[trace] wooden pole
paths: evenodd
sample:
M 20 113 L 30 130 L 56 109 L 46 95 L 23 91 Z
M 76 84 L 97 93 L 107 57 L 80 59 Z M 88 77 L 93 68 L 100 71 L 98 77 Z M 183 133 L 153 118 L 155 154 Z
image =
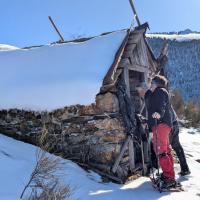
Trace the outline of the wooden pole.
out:
M 130 140 L 129 143 L 129 158 L 130 168 L 132 172 L 135 168 L 135 151 L 133 143 L 133 140 Z
M 166 55 L 167 57 L 168 51 L 169 43 L 168 43 L 166 39 L 165 39 L 161 52 L 159 57 L 164 56 L 162 55 Z
M 112 168 L 112 172 L 115 173 L 117 169 L 124 154 L 126 149 L 127 149 L 127 147 L 131 139 L 131 136 L 129 135 L 126 140 L 122 147 L 121 151 L 114 164 Z
M 127 64 L 124 68 L 123 75 L 124 75 L 124 79 L 126 87 L 126 93 L 129 98 L 130 98 L 130 89 L 129 74 L 129 69 Z
M 137 12 L 134 5 L 133 0 L 129 0 L 133 13 L 136 20 L 139 26 L 141 25 L 140 21 L 138 17 Z
M 145 163 L 144 152 L 143 146 L 143 142 L 141 139 L 141 145 L 140 143 L 141 147 L 141 151 L 142 161 L 143 175 L 145 175 L 147 172 L 147 168 Z
M 64 42 L 64 39 L 56 26 L 54 22 L 50 16 L 48 16 L 49 19 L 54 28 L 58 34 L 61 39 L 62 42 Z
M 161 76 L 162 75 L 166 76 L 165 67 L 166 64 L 168 60 L 167 53 L 168 55 L 168 49 L 169 45 L 167 41 L 165 41 L 163 47 L 159 56 L 157 59 L 158 68 L 158 72 Z

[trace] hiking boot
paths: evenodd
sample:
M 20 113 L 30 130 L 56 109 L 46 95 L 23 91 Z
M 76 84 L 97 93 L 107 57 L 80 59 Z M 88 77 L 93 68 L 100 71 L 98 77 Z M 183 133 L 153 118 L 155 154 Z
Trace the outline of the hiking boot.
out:
M 162 184 L 159 186 L 163 189 L 175 188 L 177 184 L 175 179 L 172 179 L 168 178 L 164 180 L 163 180 Z
M 163 173 L 161 173 L 159 178 L 156 179 L 158 179 L 157 182 L 157 186 L 158 186 L 163 189 L 168 189 L 172 187 L 176 187 L 177 181 L 176 183 L 175 179 L 171 178 L 169 178 L 163 175 Z
M 181 172 L 179 172 L 179 175 L 184 176 L 191 174 L 190 170 L 188 169 L 186 170 L 181 170 Z

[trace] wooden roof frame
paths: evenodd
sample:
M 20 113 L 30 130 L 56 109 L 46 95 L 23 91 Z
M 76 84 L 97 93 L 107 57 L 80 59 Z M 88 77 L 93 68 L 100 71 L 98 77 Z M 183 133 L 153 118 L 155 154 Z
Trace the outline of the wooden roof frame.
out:
M 147 53 L 149 56 L 152 69 L 151 68 L 151 73 L 156 73 L 158 67 L 157 60 L 154 55 L 146 40 L 145 35 L 146 31 L 148 27 L 148 23 L 145 23 L 133 29 L 134 30 L 129 29 L 127 30 L 127 34 L 119 48 L 115 56 L 115 58 L 111 66 L 105 76 L 103 80 L 102 86 L 100 90 L 100 93 L 104 93 L 110 90 L 112 91 L 112 89 L 115 85 L 119 76 L 122 72 L 125 66 L 129 65 L 130 67 L 131 56 L 131 55 L 141 39 L 143 38 L 144 40 L 145 45 L 147 48 Z M 145 66 L 141 66 L 137 65 L 135 69 L 130 68 L 129 66 L 129 70 L 134 70 L 141 72 L 145 72 Z M 150 67 L 148 66 L 146 66 L 146 67 Z

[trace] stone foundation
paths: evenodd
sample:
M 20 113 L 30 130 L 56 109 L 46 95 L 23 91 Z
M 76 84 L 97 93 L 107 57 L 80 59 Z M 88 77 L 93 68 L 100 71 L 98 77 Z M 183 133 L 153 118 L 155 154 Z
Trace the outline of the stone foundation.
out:
M 59 154 L 66 158 L 76 161 L 79 163 L 86 163 L 102 166 L 111 166 L 120 152 L 121 146 L 126 137 L 121 115 L 117 112 L 105 112 L 105 108 L 103 102 L 97 106 L 93 104 L 88 106 L 77 105 L 63 108 L 64 109 L 58 109 L 52 112 L 37 112 L 14 109 L 0 111 L 0 133 L 2 133 L 12 137 L 38 146 L 38 139 L 45 130 L 47 133 L 46 137 L 48 144 L 50 142 L 51 152 Z M 112 108 L 108 111 L 116 111 L 116 107 L 112 104 Z M 107 95 L 106 98 L 112 95 Z
M 71 106 L 49 112 L 37 112 L 14 109 L 0 111 L 0 133 L 10 136 L 16 139 L 30 143 L 39 146 L 41 145 L 41 136 L 43 137 L 42 144 L 44 145 L 48 144 L 48 150 L 53 153 L 74 161 L 79 164 L 83 165 L 98 171 L 100 173 L 105 173 L 113 178 L 118 178 L 118 180 L 125 180 L 130 172 L 130 169 L 128 152 L 125 153 L 123 159 L 121 160 L 121 164 L 115 174 L 110 171 L 117 157 L 120 153 L 123 144 L 127 137 L 123 122 L 122 116 L 119 112 L 118 100 L 114 94 L 110 93 L 107 93 L 103 95 L 98 95 L 96 99 L 96 104 L 92 104 L 88 106 L 79 105 Z M 135 153 L 141 157 L 141 153 L 136 149 Z

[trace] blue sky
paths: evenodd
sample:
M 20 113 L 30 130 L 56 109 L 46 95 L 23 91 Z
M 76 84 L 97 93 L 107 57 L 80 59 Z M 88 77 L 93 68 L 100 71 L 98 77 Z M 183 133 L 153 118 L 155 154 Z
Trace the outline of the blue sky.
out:
M 59 40 L 59 38 L 50 24 L 48 18 L 49 14 L 51 16 L 59 28 L 65 39 L 67 40 L 79 37 L 97 35 L 104 32 L 130 27 L 133 16 L 128 0 L 0 0 L 0 6 L 1 10 L 0 15 L 1 28 L 0 35 L 0 43 L 14 45 L 20 47 L 49 43 Z M 140 20 L 142 23 L 148 21 L 152 32 L 175 31 L 183 30 L 189 28 L 193 30 L 200 31 L 199 21 L 200 17 L 200 0 L 134 0 Z

